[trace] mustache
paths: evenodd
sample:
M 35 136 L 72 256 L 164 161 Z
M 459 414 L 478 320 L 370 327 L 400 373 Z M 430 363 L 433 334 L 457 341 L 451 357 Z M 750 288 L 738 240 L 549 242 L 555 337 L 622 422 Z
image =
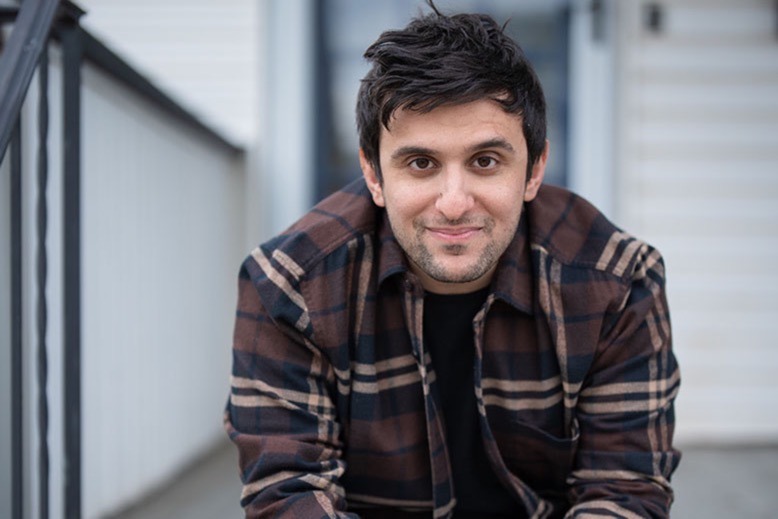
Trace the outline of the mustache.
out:
M 429 227 L 481 227 L 488 231 L 494 227 L 495 223 L 492 218 L 486 216 L 480 217 L 466 216 L 456 219 L 437 218 L 427 219 L 422 219 L 420 218 L 414 221 L 414 227 L 417 229 L 421 229 Z
M 490 218 L 483 217 L 479 218 L 473 217 L 464 217 L 452 220 L 444 218 L 421 220 L 421 223 L 430 226 L 448 226 L 452 227 L 463 226 L 482 226 Z

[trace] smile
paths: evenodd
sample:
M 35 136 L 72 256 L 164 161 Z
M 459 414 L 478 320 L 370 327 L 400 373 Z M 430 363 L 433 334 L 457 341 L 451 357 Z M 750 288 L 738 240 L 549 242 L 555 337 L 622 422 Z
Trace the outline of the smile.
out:
M 428 232 L 435 238 L 450 242 L 461 242 L 466 241 L 472 238 L 481 231 L 481 227 L 459 227 L 455 228 L 427 228 Z

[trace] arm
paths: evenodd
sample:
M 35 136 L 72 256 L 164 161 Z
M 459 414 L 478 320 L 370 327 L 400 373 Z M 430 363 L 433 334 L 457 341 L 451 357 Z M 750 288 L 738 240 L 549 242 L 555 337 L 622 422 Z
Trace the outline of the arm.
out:
M 673 403 L 679 387 L 679 371 L 672 351 L 669 316 L 664 287 L 664 265 L 658 252 L 645 245 L 641 249 L 621 305 L 615 308 L 606 320 L 606 326 L 590 373 L 580 394 L 577 416 L 580 428 L 580 442 L 574 470 L 570 478 L 573 507 L 565 517 L 572 518 L 584 517 L 659 518 L 668 517 L 673 494 L 668 480 L 680 460 L 680 453 L 672 448 L 674 421 Z
M 225 428 L 238 449 L 243 491 L 240 499 L 248 518 L 270 517 L 307 518 L 355 517 L 341 512 L 345 507 L 344 492 L 338 481 L 345 469 L 332 395 L 335 384 L 334 373 L 326 358 L 308 339 L 306 310 L 296 287 L 287 280 L 278 278 L 274 271 L 272 283 L 255 261 L 248 259 L 241 270 L 233 350 L 232 390 L 225 414 Z M 273 316 L 267 311 L 273 309 Z

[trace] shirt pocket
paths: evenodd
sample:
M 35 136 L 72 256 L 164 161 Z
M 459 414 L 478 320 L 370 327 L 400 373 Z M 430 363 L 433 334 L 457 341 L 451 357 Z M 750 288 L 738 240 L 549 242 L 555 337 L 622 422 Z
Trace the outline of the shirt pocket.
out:
M 511 421 L 509 434 L 496 438 L 501 455 L 509 471 L 535 490 L 542 497 L 558 496 L 565 491 L 567 478 L 572 470 L 578 446 L 579 436 L 577 424 L 574 424 L 572 437 L 566 438 L 557 437 L 543 430 L 523 422 Z

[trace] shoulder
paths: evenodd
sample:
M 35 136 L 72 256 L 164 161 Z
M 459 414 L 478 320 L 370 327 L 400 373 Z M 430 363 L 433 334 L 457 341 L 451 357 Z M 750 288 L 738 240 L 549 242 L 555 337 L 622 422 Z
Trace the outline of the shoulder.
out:
M 359 179 L 323 200 L 285 231 L 254 249 L 242 265 L 241 276 L 249 278 L 256 288 L 265 306 L 269 309 L 307 312 L 304 295 L 305 283 L 317 282 L 332 285 L 332 280 L 338 277 L 332 273 L 349 269 L 356 249 L 370 242 L 375 231 L 377 216 L 377 210 L 362 179 Z
M 638 271 L 644 270 L 647 266 L 662 265 L 662 260 L 658 251 L 650 245 L 618 227 L 593 205 L 582 197 L 566 189 L 554 186 L 543 186 L 535 199 L 527 205 L 527 217 L 530 241 L 533 247 L 542 250 L 562 264 L 575 268 L 589 269 L 609 274 L 628 282 Z
M 361 177 L 321 201 L 307 213 L 285 231 L 258 247 L 269 256 L 283 256 L 294 262 L 300 272 L 306 272 L 334 251 L 356 238 L 373 233 L 376 225 L 376 208 Z

